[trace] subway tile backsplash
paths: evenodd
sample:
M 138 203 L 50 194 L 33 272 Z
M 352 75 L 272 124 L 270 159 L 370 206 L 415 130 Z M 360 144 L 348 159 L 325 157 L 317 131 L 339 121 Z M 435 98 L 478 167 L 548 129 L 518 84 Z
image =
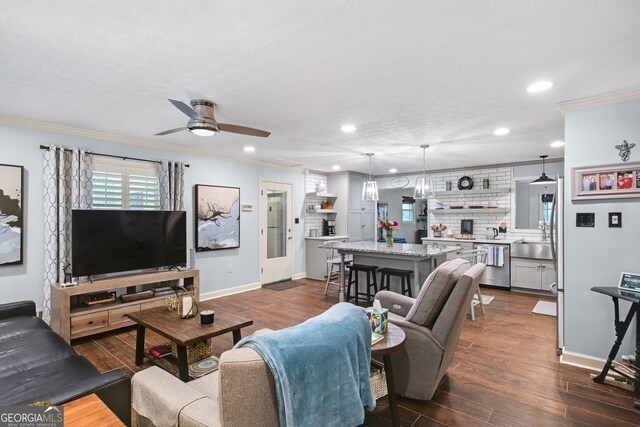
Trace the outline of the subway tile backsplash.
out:
M 322 220 L 327 218 L 327 214 L 320 214 L 308 211 L 307 206 L 321 204 L 324 200 L 324 198 L 307 196 L 304 203 L 305 213 L 305 237 L 310 237 L 310 229 L 317 229 L 319 236 L 322 232 Z M 328 178 L 326 174 L 313 173 L 307 173 L 305 177 L 305 193 L 317 192 L 316 191 L 318 184 L 323 183 L 326 187 Z

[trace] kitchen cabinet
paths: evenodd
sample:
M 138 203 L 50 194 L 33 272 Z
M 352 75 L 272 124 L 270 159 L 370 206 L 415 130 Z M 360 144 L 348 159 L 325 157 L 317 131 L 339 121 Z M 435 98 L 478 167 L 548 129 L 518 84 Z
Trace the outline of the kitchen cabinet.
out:
M 350 242 L 367 241 L 373 242 L 375 237 L 376 223 L 375 215 L 373 211 L 349 210 L 348 215 L 348 234 Z
M 336 234 L 341 235 L 348 235 L 351 241 L 374 241 L 376 236 L 376 223 L 375 202 L 365 202 L 361 200 L 362 194 L 362 187 L 367 178 L 364 176 L 347 172 L 331 174 L 328 177 L 328 189 L 333 193 L 337 195 L 333 209 L 337 212 L 335 217 L 336 223 Z
M 533 259 L 524 259 L 514 258 L 511 260 L 512 270 L 512 288 L 518 288 L 530 290 L 543 291 L 547 292 L 550 291 L 549 285 L 556 281 L 556 276 L 554 266 L 552 261 Z

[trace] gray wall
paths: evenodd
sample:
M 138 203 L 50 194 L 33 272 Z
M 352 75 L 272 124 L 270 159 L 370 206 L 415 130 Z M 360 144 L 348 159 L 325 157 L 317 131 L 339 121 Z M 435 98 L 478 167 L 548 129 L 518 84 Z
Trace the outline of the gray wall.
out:
M 640 143 L 640 99 L 614 104 L 567 112 L 565 124 L 565 177 L 565 192 L 567 196 L 565 200 L 565 303 L 566 315 L 565 319 L 566 347 L 568 351 L 605 358 L 614 342 L 613 305 L 610 298 L 590 291 L 592 286 L 616 286 L 622 271 L 640 273 L 640 256 L 638 252 L 638 241 L 640 237 L 640 199 L 589 201 L 571 201 L 571 168 L 622 163 L 614 147 L 625 139 L 630 142 Z M 575 216 L 577 212 L 592 212 L 596 214 L 594 228 L 575 228 Z M 608 212 L 622 212 L 623 228 L 608 228 Z M 633 325 L 627 333 L 621 354 L 629 354 L 632 350 L 634 331 Z M 635 162 L 640 161 L 640 148 L 636 147 L 629 160 Z
M 57 144 L 81 147 L 97 152 L 157 160 L 176 160 L 191 164 L 185 174 L 185 206 L 187 213 L 188 248 L 193 248 L 193 185 L 198 184 L 236 186 L 241 188 L 241 203 L 254 205 L 253 212 L 241 212 L 241 248 L 198 253 L 189 255 L 194 261 L 193 267 L 200 269 L 201 293 L 207 293 L 259 282 L 259 187 L 261 178 L 294 183 L 294 216 L 301 218 L 301 223 L 294 225 L 295 273 L 304 273 L 304 216 L 303 212 L 304 192 L 304 173 L 281 169 L 264 167 L 242 162 L 190 155 L 167 151 L 5 125 L 0 125 L 0 162 L 25 166 L 24 204 L 25 208 L 24 264 L 16 266 L 0 266 L 0 303 L 21 300 L 34 300 L 39 308 L 42 303 L 44 244 L 42 173 L 42 153 L 38 146 Z M 227 273 L 226 267 L 232 264 L 232 273 Z M 215 137 L 203 141 L 215 143 Z

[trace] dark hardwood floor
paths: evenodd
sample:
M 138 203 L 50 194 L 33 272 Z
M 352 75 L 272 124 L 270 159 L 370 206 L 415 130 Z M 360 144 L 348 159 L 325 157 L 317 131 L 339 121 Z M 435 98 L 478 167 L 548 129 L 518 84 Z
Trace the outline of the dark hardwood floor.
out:
M 566 425 L 627 426 L 640 425 L 640 411 L 634 410 L 632 393 L 611 386 L 594 384 L 589 377 L 590 371 L 560 364 L 555 353 L 555 318 L 530 313 L 540 297 L 484 288 L 484 295 L 495 295 L 495 299 L 486 308 L 486 315 L 477 314 L 475 323 L 467 318 L 455 355 L 445 380 L 431 401 L 425 402 L 399 398 L 401 425 L 416 427 L 449 425 L 464 426 L 533 426 Z M 305 285 L 279 292 L 261 289 L 220 298 L 218 302 L 252 318 L 255 325 L 243 330 L 243 336 L 262 328 L 278 329 L 296 324 L 322 312 L 337 302 L 334 289 L 328 298 L 323 295 L 323 283 L 313 280 L 303 280 Z M 131 375 L 139 369 L 134 363 L 135 328 L 130 328 L 74 341 L 74 348 L 102 371 L 120 367 Z M 375 411 L 367 416 L 365 426 L 389 426 L 385 397 L 379 400 Z M 232 338 L 229 334 L 213 339 L 214 354 L 218 355 L 232 347 Z M 161 336 L 147 332 L 147 345 L 167 343 Z M 150 366 L 146 361 L 142 369 Z M 168 368 L 177 371 L 171 364 Z

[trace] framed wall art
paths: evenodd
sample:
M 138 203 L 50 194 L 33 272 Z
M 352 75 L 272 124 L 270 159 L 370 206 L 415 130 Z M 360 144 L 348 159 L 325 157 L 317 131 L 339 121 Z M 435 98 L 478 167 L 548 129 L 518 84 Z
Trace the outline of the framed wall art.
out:
M 240 188 L 208 185 L 195 185 L 195 210 L 196 214 L 195 223 L 196 252 L 223 249 L 240 248 Z
M 617 198 L 635 198 L 640 197 L 640 163 L 620 163 L 622 164 L 572 168 L 572 200 L 600 199 Z
M 0 265 L 22 264 L 23 260 L 23 233 L 24 229 L 23 220 L 23 166 L 0 164 Z

